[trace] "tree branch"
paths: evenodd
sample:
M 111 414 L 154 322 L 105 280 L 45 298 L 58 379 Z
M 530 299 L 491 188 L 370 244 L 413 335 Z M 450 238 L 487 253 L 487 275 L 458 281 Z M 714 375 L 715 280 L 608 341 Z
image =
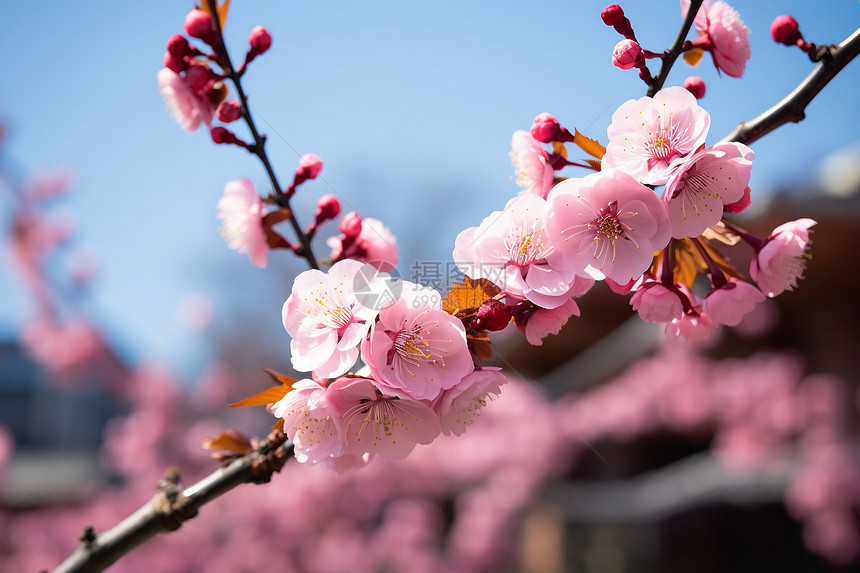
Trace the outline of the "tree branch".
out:
M 808 76 L 790 93 L 778 103 L 754 119 L 740 122 L 733 131 L 722 140 L 726 142 L 738 142 L 748 145 L 789 122 L 799 122 L 805 118 L 805 109 L 813 99 L 827 84 L 838 73 L 860 52 L 860 29 L 858 29 L 832 51 L 831 57 L 823 59 Z
M 658 74 L 650 83 L 647 91 L 646 96 L 653 97 L 663 86 L 667 78 L 670 71 L 678 57 L 683 53 L 683 45 L 695 19 L 703 0 L 692 0 L 689 9 L 676 38 L 672 46 L 664 54 L 660 70 Z
M 178 529 L 183 522 L 196 516 L 200 507 L 244 483 L 267 483 L 271 478 L 272 474 L 280 470 L 292 454 L 292 446 L 282 431 L 272 431 L 255 450 L 232 461 L 183 491 L 180 486 L 178 469 L 169 469 L 159 483 L 157 492 L 152 499 L 124 520 L 112 528 L 97 535 L 89 526 L 81 538 L 82 544 L 52 573 L 96 573 L 104 570 L 133 549 L 158 534 Z

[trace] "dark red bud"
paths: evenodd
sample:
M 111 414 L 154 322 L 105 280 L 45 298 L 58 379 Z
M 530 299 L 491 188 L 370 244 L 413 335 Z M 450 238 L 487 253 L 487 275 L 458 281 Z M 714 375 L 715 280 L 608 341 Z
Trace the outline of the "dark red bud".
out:
M 622 8 L 616 4 L 605 6 L 601 13 L 601 18 L 607 26 L 616 26 L 623 22 L 625 16 Z
M 230 123 L 237 120 L 242 117 L 242 111 L 241 106 L 237 100 L 229 100 L 221 102 L 216 111 L 216 116 L 218 120 L 226 123 Z
M 188 68 L 188 64 L 183 58 L 174 56 L 171 52 L 166 52 L 163 59 L 163 63 L 165 67 L 178 74 L 184 71 Z
M 253 52 L 257 55 L 264 53 L 270 48 L 272 41 L 271 35 L 268 32 L 263 26 L 256 26 L 249 35 L 248 42 Z
M 186 34 L 194 38 L 205 39 L 212 34 L 215 30 L 213 21 L 208 12 L 194 9 L 188 14 L 185 21 L 184 27 Z
M 339 214 L 341 210 L 341 206 L 337 197 L 332 194 L 327 194 L 320 197 L 317 204 L 315 215 L 315 219 L 317 224 L 336 218 Z
M 773 39 L 777 42 L 789 46 L 796 45 L 798 41 L 802 39 L 802 35 L 799 30 L 799 26 L 796 20 L 792 17 L 788 15 L 781 15 L 776 18 L 771 25 L 770 30 Z
M 690 76 L 684 81 L 683 86 L 686 89 L 697 99 L 704 97 L 706 90 L 706 86 L 704 82 L 700 77 L 694 76 Z
M 538 141 L 544 143 L 550 143 L 553 141 L 561 141 L 560 132 L 560 124 L 554 116 L 546 112 L 538 115 L 534 120 L 530 130 L 531 135 Z
M 476 325 L 477 327 L 491 331 L 498 331 L 504 329 L 511 320 L 512 314 L 510 309 L 504 302 L 497 300 L 487 300 L 480 306 L 477 314 Z
M 168 40 L 167 47 L 168 52 L 177 58 L 182 58 L 191 54 L 192 50 L 186 38 L 179 34 L 175 34 Z

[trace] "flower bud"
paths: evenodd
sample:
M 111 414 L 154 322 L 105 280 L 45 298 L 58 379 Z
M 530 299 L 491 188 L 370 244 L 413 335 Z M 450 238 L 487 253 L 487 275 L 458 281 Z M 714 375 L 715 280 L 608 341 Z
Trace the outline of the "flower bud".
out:
M 177 58 L 182 58 L 190 54 L 192 50 L 186 38 L 179 34 L 175 34 L 167 41 L 167 48 L 168 52 Z
M 312 153 L 308 153 L 301 157 L 296 173 L 296 185 L 308 179 L 315 179 L 321 171 L 323 164 L 319 157 Z
M 248 42 L 251 48 L 251 51 L 255 53 L 256 56 L 266 52 L 270 47 L 272 42 L 272 38 L 266 29 L 262 26 L 256 26 L 249 35 Z
M 358 214 L 354 211 L 352 211 L 343 216 L 340 221 L 338 227 L 340 232 L 344 234 L 346 237 L 353 238 L 358 237 L 362 229 L 362 221 Z
M 232 143 L 237 139 L 235 135 L 229 130 L 221 126 L 218 126 L 211 129 L 210 134 L 213 142 L 217 144 Z
M 315 215 L 316 224 L 319 224 L 325 221 L 334 219 L 340 214 L 341 206 L 339 201 L 335 195 L 331 194 L 325 194 L 318 199 Z
M 686 89 L 697 99 L 700 99 L 705 96 L 706 88 L 704 81 L 699 76 L 690 76 L 684 81 L 683 86 Z
M 216 115 L 219 121 L 226 123 L 230 123 L 237 120 L 242 117 L 242 111 L 241 106 L 237 100 L 229 100 L 221 102 L 216 111 Z
M 796 45 L 798 41 L 802 39 L 802 34 L 800 33 L 797 21 L 792 17 L 788 15 L 781 15 L 776 18 L 771 25 L 770 30 L 772 37 L 777 42 L 789 46 Z
M 613 50 L 612 59 L 613 64 L 620 69 L 641 68 L 645 66 L 645 57 L 641 47 L 637 42 L 628 39 L 624 39 L 619 42 Z
M 186 80 L 190 89 L 196 92 L 202 91 L 210 79 L 210 74 L 207 66 L 198 64 L 196 65 L 191 65 L 186 72 Z
M 549 113 L 541 113 L 535 118 L 530 130 L 531 135 L 538 141 L 544 143 L 561 140 L 559 136 L 560 129 L 560 125 L 554 116 Z
M 473 326 L 481 330 L 498 331 L 503 329 L 507 326 L 511 319 L 512 315 L 510 308 L 503 302 L 499 300 L 488 300 L 481 304 L 477 313 L 477 317 L 473 322 Z
M 171 52 L 166 52 L 163 58 L 163 63 L 165 67 L 178 74 L 184 71 L 188 68 L 188 64 L 183 58 L 174 56 Z
M 623 10 L 618 4 L 614 4 L 605 7 L 601 13 L 601 18 L 607 26 L 616 26 L 622 22 L 625 18 Z
M 206 11 L 194 9 L 187 15 L 184 26 L 185 31 L 189 36 L 205 40 L 205 37 L 211 35 L 214 31 L 214 25 L 211 16 Z

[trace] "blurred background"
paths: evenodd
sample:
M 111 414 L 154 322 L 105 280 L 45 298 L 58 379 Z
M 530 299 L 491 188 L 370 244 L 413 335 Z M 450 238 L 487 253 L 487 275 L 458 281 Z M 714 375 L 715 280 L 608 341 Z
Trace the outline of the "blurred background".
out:
M 789 219 L 817 219 L 807 280 L 702 347 L 663 341 L 662 331 L 636 319 L 625 300 L 597 287 L 581 301 L 582 315 L 537 349 L 512 332 L 497 339 L 497 360 L 516 378 L 463 437 L 418 448 L 404 463 L 383 463 L 343 476 L 291 463 L 269 486 L 240 488 L 203 510 L 202 517 L 130 554 L 115 571 L 519 571 L 540 572 L 809 571 L 860 570 L 860 459 L 857 452 L 858 322 L 856 257 L 860 219 L 859 63 L 850 64 L 808 107 L 806 121 L 784 127 L 753 145 L 752 206 L 738 221 L 761 237 Z M 200 444 L 229 426 L 261 436 L 273 420 L 262 411 L 226 411 L 225 405 L 267 386 L 261 365 L 289 373 L 289 343 L 279 312 L 302 261 L 275 252 L 263 271 L 227 248 L 217 230 L 216 204 L 227 181 L 246 176 L 263 189 L 266 175 L 254 158 L 238 149 L 212 145 L 206 132 L 184 133 L 167 114 L 155 80 L 168 37 L 181 31 L 190 3 L 161 0 L 138 6 L 121 3 L 7 3 L 0 7 L 0 52 L 6 56 L 0 95 L 3 259 L 0 287 L 0 570 L 50 569 L 74 548 L 85 524 L 107 529 L 146 500 L 164 469 L 176 464 L 189 484 L 217 466 Z M 401 274 L 409 278 L 414 261 L 447 263 L 457 234 L 503 206 L 517 191 L 508 154 L 512 131 L 528 128 L 536 114 L 549 110 L 566 126 L 603 141 L 614 108 L 646 91 L 637 74 L 612 67 L 609 54 L 620 37 L 600 21 L 601 2 L 337 3 L 232 2 L 224 35 L 236 60 L 252 27 L 263 23 L 273 37 L 272 49 L 253 63 L 244 79 L 251 105 L 281 180 L 288 179 L 302 154 L 313 151 L 325 161 L 321 178 L 302 187 L 294 205 L 306 223 L 320 194 L 336 193 L 346 209 L 383 220 L 398 238 Z M 707 56 L 695 70 L 679 61 L 667 86 L 698 74 L 708 85 L 702 104 L 711 114 L 710 144 L 777 102 L 814 67 L 802 53 L 773 43 L 767 29 L 777 14 L 792 14 L 812 43 L 839 43 L 860 23 L 856 1 L 733 3 L 751 30 L 752 57 L 741 80 L 718 75 Z M 623 5 L 644 47 L 659 52 L 672 43 L 681 20 L 679 5 L 669 1 Z M 336 225 L 329 223 L 314 245 L 321 256 Z M 62 317 L 62 328 L 37 318 L 46 307 Z

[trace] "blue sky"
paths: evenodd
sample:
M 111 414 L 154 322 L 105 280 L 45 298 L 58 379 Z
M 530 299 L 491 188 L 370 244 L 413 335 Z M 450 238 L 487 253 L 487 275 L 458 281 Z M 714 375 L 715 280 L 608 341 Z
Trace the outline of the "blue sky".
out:
M 602 140 L 613 110 L 625 100 L 644 96 L 644 86 L 633 72 L 613 68 L 609 53 L 620 37 L 598 19 L 604 2 L 334 2 L 329 4 L 233 0 L 227 24 L 227 45 L 239 60 L 251 27 L 263 23 L 274 37 L 272 49 L 252 64 L 245 83 L 280 178 L 288 181 L 300 153 L 314 152 L 324 159 L 323 180 L 303 186 L 296 207 L 306 222 L 318 195 L 335 191 L 350 209 L 384 220 L 399 239 L 404 271 L 413 259 L 448 261 L 457 233 L 502 206 L 516 191 L 508 154 L 512 131 L 528 128 L 534 115 L 549 110 L 565 125 Z M 7 151 L 22 172 L 66 164 L 77 174 L 76 192 L 62 206 L 77 221 L 78 243 L 96 254 L 103 268 L 88 306 L 127 354 L 136 359 L 155 357 L 193 374 L 208 357 L 204 344 L 176 324 L 176 304 L 189 293 L 203 293 L 218 305 L 242 306 L 257 290 L 252 285 L 270 281 L 259 304 L 270 307 L 272 325 L 280 321 L 280 306 L 291 288 L 284 269 L 303 269 L 286 254 L 270 257 L 272 269 L 260 270 L 226 248 L 216 228 L 215 205 L 227 181 L 246 176 L 262 188 L 266 181 L 261 167 L 246 153 L 210 144 L 206 132 L 183 133 L 164 110 L 155 79 L 169 36 L 180 31 L 190 3 L 156 0 L 143 5 L 118 2 L 6 2 L 0 10 L 0 54 L 4 55 L 5 73 L 0 85 L 0 109 L 11 130 Z M 752 56 L 743 79 L 719 78 L 707 57 L 695 71 L 679 63 L 668 82 L 678 85 L 692 72 L 706 79 L 708 94 L 700 103 L 711 113 L 711 143 L 725 135 L 741 119 L 750 119 L 780 99 L 813 68 L 803 54 L 775 44 L 767 33 L 772 18 L 784 12 L 796 16 L 807 39 L 820 43 L 840 42 L 860 24 L 860 6 L 853 0 L 833 0 L 826 3 L 751 1 L 733 3 L 751 30 Z M 854 62 L 808 108 L 806 122 L 786 127 L 757 143 L 752 185 L 754 199 L 787 182 L 810 180 L 816 164 L 830 153 L 858 141 L 860 63 Z M 644 46 L 656 52 L 669 46 L 681 21 L 677 1 L 631 2 L 625 8 Z M 0 334 L 9 335 L 27 314 L 26 300 L 14 285 L 5 264 L 0 270 Z M 316 250 L 324 252 L 323 240 L 334 226 L 324 228 Z

